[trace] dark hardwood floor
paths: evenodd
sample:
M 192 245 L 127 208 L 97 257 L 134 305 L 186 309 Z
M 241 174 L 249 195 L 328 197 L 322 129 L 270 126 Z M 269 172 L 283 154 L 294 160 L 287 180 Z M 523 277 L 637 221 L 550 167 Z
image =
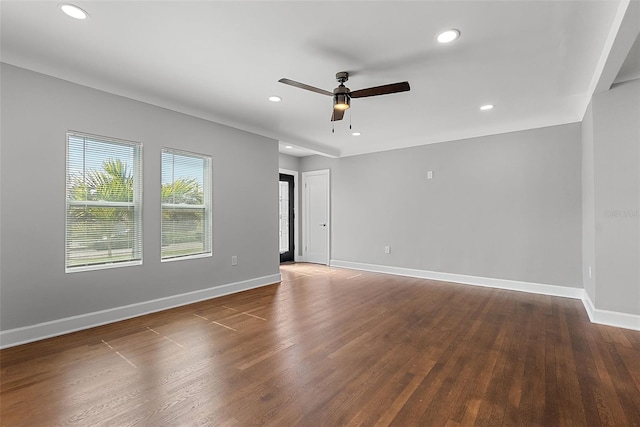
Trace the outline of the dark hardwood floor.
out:
M 1 351 L 0 421 L 3 426 L 49 426 L 60 425 L 103 426 L 263 426 L 342 426 L 346 425 L 443 426 L 497 425 L 514 426 L 640 426 L 640 332 L 590 324 L 581 301 L 304 264 L 282 265 L 282 283 Z

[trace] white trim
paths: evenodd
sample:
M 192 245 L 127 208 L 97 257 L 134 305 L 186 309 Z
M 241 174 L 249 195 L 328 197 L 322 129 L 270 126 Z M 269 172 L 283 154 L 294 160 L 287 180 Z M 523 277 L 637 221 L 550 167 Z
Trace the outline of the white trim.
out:
M 464 284 L 478 286 L 526 292 L 530 293 L 578 299 L 582 299 L 583 295 L 583 289 L 560 286 L 509 280 L 465 275 L 422 270 L 378 265 L 336 260 L 332 260 L 330 266 L 349 268 L 360 270 L 391 274 Z
M 190 255 L 176 256 L 169 258 L 161 258 L 161 263 L 179 261 L 191 259 L 195 259 L 212 257 L 213 255 L 211 251 L 208 251 L 210 252 L 194 254 Z
M 8 330 L 0 332 L 0 349 L 19 345 L 69 333 L 136 317 L 222 296 L 277 283 L 281 281 L 280 273 L 261 277 L 171 296 L 75 316 Z
M 97 264 L 83 265 L 79 265 L 65 268 L 65 273 L 72 273 L 99 270 L 115 268 L 137 266 L 143 264 L 142 259 L 137 260 L 133 260 L 117 262 L 113 262 Z
M 627 313 L 617 312 L 595 308 L 587 292 L 584 292 L 584 295 L 582 299 L 583 304 L 591 321 L 591 322 L 604 325 L 628 329 L 640 331 L 640 315 L 635 315 Z
M 589 318 L 592 323 L 595 323 L 594 318 L 595 307 L 594 306 L 588 294 L 585 289 L 582 299 L 582 301 L 586 311 Z
M 292 170 L 280 168 L 279 173 L 290 175 L 294 176 L 294 262 L 301 262 L 300 249 L 298 246 L 301 246 L 299 240 L 299 225 L 300 220 L 299 213 L 299 200 L 302 193 L 298 186 L 298 176 L 299 172 Z
M 596 309 L 587 293 L 584 289 L 545 284 L 481 277 L 430 271 L 379 265 L 337 260 L 331 260 L 330 266 L 382 273 L 442 281 L 478 286 L 525 292 L 529 293 L 578 299 L 582 301 L 588 316 L 592 323 L 640 331 L 640 315 Z

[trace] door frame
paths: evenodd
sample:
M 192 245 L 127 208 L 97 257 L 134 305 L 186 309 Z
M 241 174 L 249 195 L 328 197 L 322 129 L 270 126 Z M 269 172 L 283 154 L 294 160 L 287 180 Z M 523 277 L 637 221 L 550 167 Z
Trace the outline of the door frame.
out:
M 300 220 L 299 215 L 299 196 L 300 192 L 298 184 L 298 176 L 299 172 L 287 169 L 279 168 L 279 173 L 290 175 L 294 176 L 294 225 L 293 229 L 294 231 L 294 262 L 298 262 L 301 260 L 301 256 L 299 254 L 300 247 L 298 239 L 299 233 L 299 224 L 298 226 Z
M 314 171 L 302 172 L 302 184 L 301 188 L 302 192 L 302 201 L 303 205 L 302 220 L 302 260 L 306 262 L 307 241 L 309 233 L 309 225 L 308 195 L 306 189 L 307 179 L 309 176 L 320 175 L 325 175 L 327 179 L 326 193 L 327 195 L 327 210 L 326 215 L 327 221 L 326 232 L 327 244 L 326 265 L 330 265 L 331 241 L 331 191 L 330 169 L 323 169 Z

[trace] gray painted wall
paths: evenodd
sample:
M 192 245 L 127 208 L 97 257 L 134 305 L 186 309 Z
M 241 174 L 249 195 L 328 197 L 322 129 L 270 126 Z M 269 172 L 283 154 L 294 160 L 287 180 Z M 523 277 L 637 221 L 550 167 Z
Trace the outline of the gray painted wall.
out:
M 582 288 L 581 260 L 581 125 L 577 123 L 567 125 L 503 134 L 337 159 L 330 159 L 314 156 L 300 159 L 301 171 L 331 168 L 332 206 L 332 259 L 441 272 Z M 391 254 L 384 254 L 384 245 L 391 246 Z M 433 171 L 433 180 L 427 180 L 427 171 Z
M 277 181 L 273 174 L 278 167 L 278 143 L 274 140 L 3 64 L 1 70 L 2 111 L 1 152 L 1 254 L 0 320 L 2 331 L 14 328 L 270 275 L 278 273 Z M 144 261 L 142 266 L 64 274 L 65 203 L 65 133 L 67 129 L 143 142 L 144 191 L 143 210 Z M 160 263 L 160 160 L 162 147 L 172 147 L 211 155 L 213 160 L 213 257 L 207 258 Z M 239 266 L 231 267 L 231 255 L 239 256 Z
M 594 305 L 599 309 L 640 315 L 640 121 L 640 80 L 634 80 L 617 85 L 610 90 L 596 94 L 592 99 L 593 121 L 594 195 L 596 286 Z
M 279 153 L 279 168 L 291 170 L 295 171 L 299 171 L 299 158 L 297 157 Z

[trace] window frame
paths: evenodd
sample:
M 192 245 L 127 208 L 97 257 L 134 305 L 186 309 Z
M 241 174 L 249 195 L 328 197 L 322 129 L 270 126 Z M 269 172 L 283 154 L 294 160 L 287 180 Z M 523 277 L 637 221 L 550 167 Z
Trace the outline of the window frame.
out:
M 65 140 L 65 240 L 64 245 L 65 273 L 69 273 L 100 270 L 141 265 L 143 264 L 143 148 L 142 142 L 133 141 L 76 131 L 67 130 Z M 133 148 L 134 158 L 134 164 L 131 165 L 133 178 L 133 200 L 126 202 L 101 201 L 97 200 L 71 200 L 69 196 L 70 186 L 70 140 L 74 137 L 84 139 L 83 145 L 88 139 L 103 143 L 124 146 Z M 133 244 L 140 246 L 134 249 L 137 256 L 136 259 L 69 266 L 69 208 L 72 206 L 101 207 L 114 207 L 133 208 L 133 215 L 134 233 Z
M 163 203 L 161 194 L 160 197 L 160 263 L 194 259 L 213 257 L 213 160 L 211 155 L 190 151 L 168 147 L 162 147 L 160 159 L 160 187 L 162 192 L 163 160 L 164 153 L 181 156 L 199 158 L 205 160 L 205 166 L 203 172 L 203 181 L 202 185 L 203 203 L 198 205 L 194 204 L 185 204 Z M 203 234 L 203 243 L 205 248 L 204 252 L 166 257 L 163 254 L 163 236 L 162 238 L 164 218 L 163 214 L 165 206 L 172 209 L 204 209 L 205 217 L 203 224 L 206 230 Z M 204 241 L 205 237 L 208 241 Z

